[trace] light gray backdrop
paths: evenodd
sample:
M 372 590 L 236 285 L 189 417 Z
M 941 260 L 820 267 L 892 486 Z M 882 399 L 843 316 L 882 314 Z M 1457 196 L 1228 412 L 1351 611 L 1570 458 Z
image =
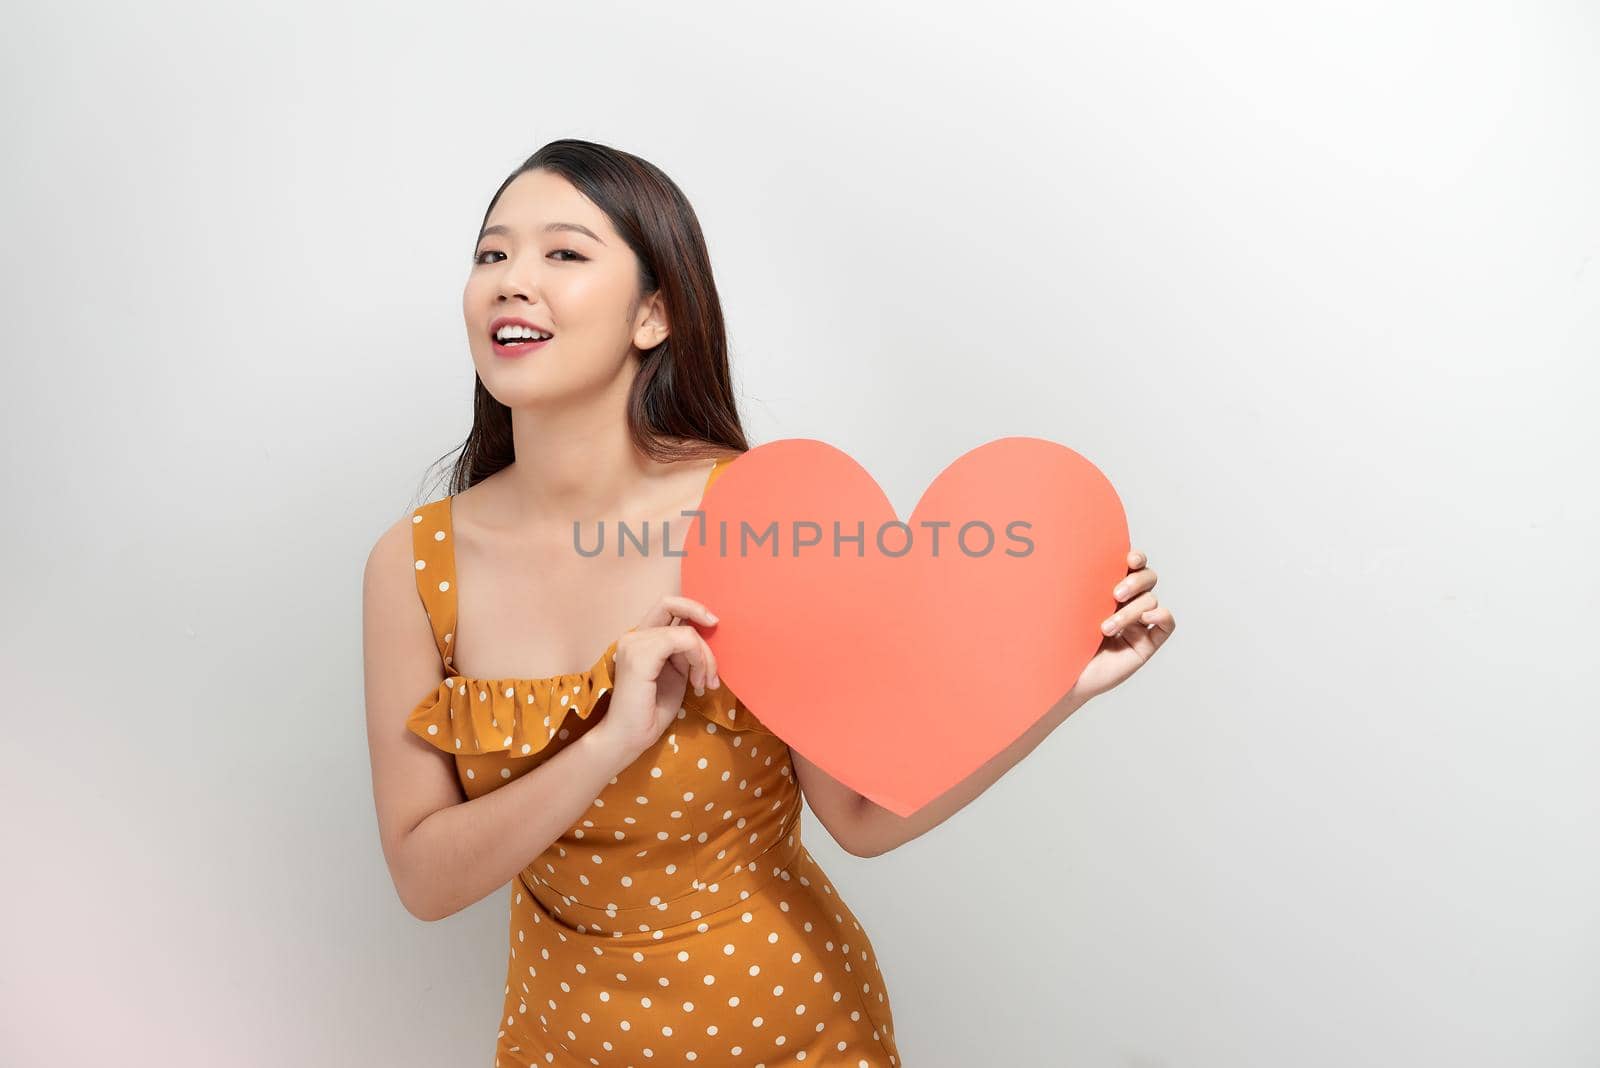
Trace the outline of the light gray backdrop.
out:
M 505 895 L 431 926 L 404 913 L 379 854 L 363 727 L 359 593 L 365 554 L 468 426 L 472 375 L 458 303 L 477 224 L 498 181 L 545 140 L 583 136 L 645 155 L 676 178 L 703 220 L 730 323 L 739 395 L 752 440 L 821 437 L 858 457 L 908 515 L 925 483 L 964 450 L 1010 433 L 1051 437 L 1091 457 L 1117 485 L 1180 629 L 1152 667 L 1078 713 L 985 796 L 927 837 L 874 861 L 842 854 L 808 812 L 805 838 L 876 941 L 909 1068 L 986 1064 L 1189 1068 L 1600 1064 L 1600 857 L 1597 846 L 1595 364 L 1600 348 L 1598 17 L 1593 3 L 1227 3 L 1208 4 L 501 4 L 44 4 L 8 17 L 3 207 L 5 712 L 0 1061 L 10 1065 L 489 1065 L 504 979 Z

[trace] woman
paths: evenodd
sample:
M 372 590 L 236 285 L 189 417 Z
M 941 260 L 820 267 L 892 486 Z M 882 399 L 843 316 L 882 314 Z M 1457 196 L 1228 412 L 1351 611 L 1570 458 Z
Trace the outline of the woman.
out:
M 726 464 L 747 449 L 731 388 L 724 325 L 702 234 L 692 209 L 670 178 L 637 157 L 586 141 L 549 143 L 502 183 L 485 216 L 462 302 L 477 379 L 474 422 L 446 496 L 418 508 L 381 536 L 367 564 L 364 591 L 367 714 L 374 789 L 384 854 L 402 903 L 419 919 L 443 919 L 510 882 L 509 954 L 495 1065 L 643 1065 L 648 1063 L 900 1065 L 888 995 L 869 938 L 801 843 L 801 797 L 847 851 L 873 857 L 941 823 L 1023 756 L 1080 701 L 1126 677 L 1164 637 L 1171 615 L 1154 605 L 1154 574 L 1139 566 L 1124 583 L 1133 599 L 1114 617 L 1130 634 L 1109 640 L 1073 694 L 1014 748 L 909 820 L 877 807 L 791 750 L 720 683 L 715 658 L 697 628 L 716 624 L 711 609 L 676 593 L 686 519 Z M 660 550 L 575 552 L 574 532 L 665 530 Z

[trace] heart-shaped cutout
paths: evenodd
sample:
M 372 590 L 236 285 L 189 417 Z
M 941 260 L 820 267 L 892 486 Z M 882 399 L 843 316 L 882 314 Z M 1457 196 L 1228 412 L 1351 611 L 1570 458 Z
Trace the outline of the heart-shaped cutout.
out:
M 953 461 L 926 489 L 909 520 L 901 521 L 874 478 L 847 453 L 815 439 L 785 439 L 757 446 L 724 467 L 704 494 L 699 517 L 686 535 L 680 567 L 683 595 L 704 602 L 720 619 L 704 631 L 726 685 L 781 739 L 841 782 L 904 818 L 952 788 L 1019 737 L 1069 691 L 1103 639 L 1098 623 L 1118 608 L 1111 589 L 1127 573 L 1128 531 L 1123 505 L 1106 477 L 1077 452 L 1043 438 L 1007 437 L 984 444 Z

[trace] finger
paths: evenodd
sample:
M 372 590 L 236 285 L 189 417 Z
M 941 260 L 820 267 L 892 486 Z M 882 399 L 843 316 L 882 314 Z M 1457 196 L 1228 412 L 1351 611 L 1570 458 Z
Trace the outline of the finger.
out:
M 627 648 L 629 662 L 638 661 L 650 677 L 658 677 L 662 666 L 670 660 L 688 679 L 691 674 L 692 667 L 699 658 L 698 647 L 704 640 L 693 627 L 664 625 L 636 631 Z M 623 647 L 619 645 L 619 661 L 623 654 Z
M 1101 630 L 1108 636 L 1116 636 L 1122 628 L 1136 622 L 1142 613 L 1156 607 L 1158 602 L 1154 594 L 1146 593 L 1134 599 L 1103 622 Z
M 1117 584 L 1113 591 L 1114 597 L 1120 602 L 1138 593 L 1146 591 L 1154 587 L 1157 580 L 1157 575 L 1153 570 L 1142 569 L 1130 573 Z
M 715 690 L 719 688 L 721 684 L 715 655 L 708 644 L 702 635 L 700 644 L 706 663 L 706 689 Z
M 715 673 L 715 659 L 709 645 L 693 626 L 666 630 L 675 640 L 682 643 L 674 653 L 674 661 L 689 681 L 697 696 L 703 696 L 706 690 L 716 688 L 721 683 Z
M 1170 610 L 1163 605 L 1142 613 L 1140 617 L 1141 623 L 1149 624 L 1148 634 L 1155 647 L 1159 648 L 1175 630 L 1175 620 Z
M 702 659 L 696 646 L 691 645 L 675 651 L 671 657 L 672 662 L 684 676 L 687 681 L 687 686 L 698 695 L 703 690 L 705 683 L 705 673 Z
M 663 628 L 662 633 L 672 636 L 674 647 L 669 659 L 686 679 L 687 684 L 698 696 L 702 695 L 707 685 L 708 671 L 705 642 L 692 627 Z
M 697 691 L 697 696 L 703 696 L 705 691 L 715 689 L 721 684 L 716 672 L 716 664 L 714 655 L 705 639 L 696 631 L 697 642 L 695 647 L 698 658 L 700 674 L 700 687 Z
M 1123 628 L 1117 636 L 1143 659 L 1146 659 L 1156 651 L 1157 645 L 1151 633 L 1153 628 L 1148 627 L 1142 622 L 1136 622 Z
M 642 628 L 675 625 L 678 619 L 690 619 L 708 626 L 714 625 L 718 618 L 701 602 L 679 595 L 663 595 L 659 601 L 646 612 L 638 626 Z
M 715 656 L 697 628 L 689 627 L 690 631 L 699 639 L 698 647 L 699 657 L 698 678 L 693 681 L 697 688 L 697 695 L 704 695 L 699 692 L 708 689 L 717 689 L 720 685 L 720 677 L 717 673 Z M 702 607 L 704 618 L 711 621 L 709 625 L 713 625 L 717 617 Z M 685 598 L 676 598 L 690 605 L 698 605 L 701 603 Z M 673 624 L 679 624 L 684 621 L 680 618 L 674 618 Z
M 1128 553 L 1128 565 L 1130 569 L 1137 569 L 1143 567 L 1146 561 L 1146 557 L 1142 552 L 1135 550 Z
M 694 663 L 686 652 L 682 650 L 675 650 L 667 657 L 666 662 L 671 664 L 687 681 L 688 686 L 692 688 L 698 685 Z

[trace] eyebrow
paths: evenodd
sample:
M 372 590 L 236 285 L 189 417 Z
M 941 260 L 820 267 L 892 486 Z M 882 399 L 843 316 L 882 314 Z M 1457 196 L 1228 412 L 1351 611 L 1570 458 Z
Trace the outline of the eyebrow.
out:
M 570 222 L 550 222 L 543 227 L 543 232 L 564 231 L 580 233 L 602 244 L 606 243 L 592 231 L 581 224 Z M 510 235 L 509 227 L 497 224 L 486 227 L 481 231 L 478 239 L 480 243 L 485 236 L 500 234 Z

